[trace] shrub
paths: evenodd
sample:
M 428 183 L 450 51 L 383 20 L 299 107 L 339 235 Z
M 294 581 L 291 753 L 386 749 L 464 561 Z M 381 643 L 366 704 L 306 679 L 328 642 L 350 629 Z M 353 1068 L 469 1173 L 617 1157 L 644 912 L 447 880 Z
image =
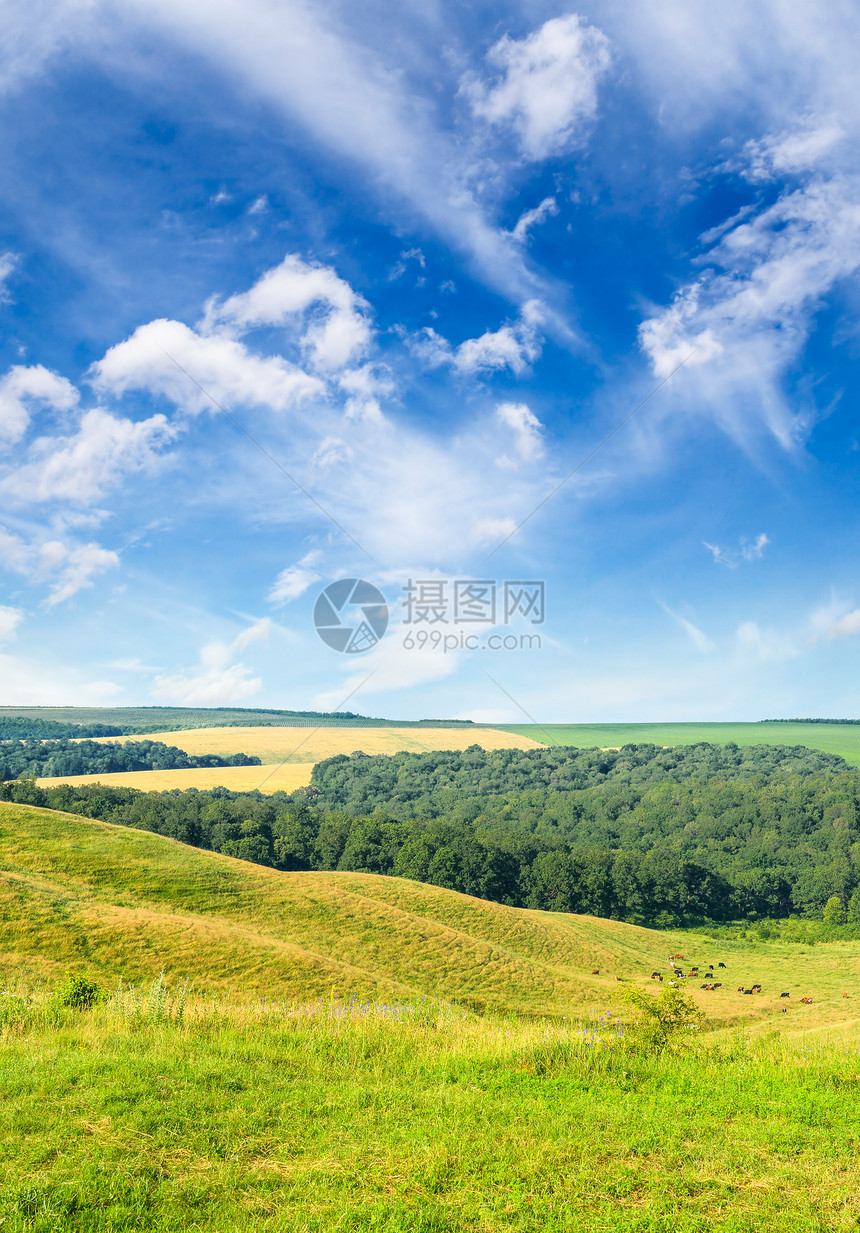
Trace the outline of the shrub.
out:
M 105 996 L 103 990 L 94 982 L 89 980 L 85 977 L 69 975 L 65 985 L 57 993 L 57 1001 L 60 1006 L 78 1009 L 89 1009 L 98 1001 L 102 1000 Z
M 629 988 L 623 995 L 628 1008 L 637 1015 L 637 1021 L 632 1025 L 638 1038 L 650 1048 L 661 1050 L 677 1042 L 683 1033 L 697 1030 L 702 1026 L 704 1016 L 692 999 L 686 996 L 680 988 L 670 986 L 655 997 L 636 987 Z

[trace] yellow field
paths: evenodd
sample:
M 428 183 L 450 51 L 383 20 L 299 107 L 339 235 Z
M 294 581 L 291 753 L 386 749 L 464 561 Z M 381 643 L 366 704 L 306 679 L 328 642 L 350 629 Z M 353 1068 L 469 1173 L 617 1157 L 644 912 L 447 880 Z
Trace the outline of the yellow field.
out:
M 310 729 L 306 727 L 214 727 L 119 738 L 98 738 L 100 742 L 150 740 L 176 747 L 192 755 L 211 753 L 226 756 L 238 753 L 259 756 L 264 763 L 315 763 L 332 756 L 360 751 L 369 754 L 392 754 L 404 751 L 417 753 L 441 750 L 462 750 L 475 743 L 486 749 L 520 749 L 543 748 L 538 742 L 528 737 L 488 728 L 463 729 L 459 728 L 328 728 Z
M 49 787 L 61 784 L 80 785 L 99 783 L 114 787 L 128 787 L 143 791 L 164 791 L 194 788 L 202 790 L 220 787 L 243 792 L 260 789 L 266 793 L 281 791 L 291 792 L 310 783 L 313 763 L 283 764 L 274 763 L 260 766 L 145 771 L 48 778 L 36 780 L 40 786 Z
M 222 756 L 244 753 L 261 757 L 263 766 L 214 769 L 128 772 L 38 779 L 39 785 L 48 787 L 63 783 L 81 785 L 99 782 L 111 786 L 130 787 L 145 791 L 197 788 L 201 790 L 221 786 L 236 791 L 250 791 L 262 786 L 263 792 L 290 791 L 309 784 L 313 764 L 335 755 L 361 751 L 368 754 L 420 753 L 441 750 L 462 750 L 475 743 L 486 749 L 526 749 L 543 747 L 529 737 L 487 728 L 372 728 L 368 729 L 287 727 L 215 727 L 118 738 L 96 738 L 99 743 L 152 740 L 181 749 L 190 755 L 215 754 Z

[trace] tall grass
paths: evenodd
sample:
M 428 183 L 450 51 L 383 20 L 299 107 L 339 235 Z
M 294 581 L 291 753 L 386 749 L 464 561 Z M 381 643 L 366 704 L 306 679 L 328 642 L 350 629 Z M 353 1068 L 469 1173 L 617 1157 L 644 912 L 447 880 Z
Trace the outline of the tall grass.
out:
M 291 1230 L 384 1230 L 388 1233 L 610 1230 L 856 1230 L 860 1209 L 860 1165 L 855 1103 L 860 1084 L 858 1044 L 789 1043 L 775 1033 L 752 1040 L 739 1033 L 721 1039 L 692 1032 L 671 1050 L 653 1051 L 621 1009 L 582 1021 L 474 1013 L 455 1003 L 426 998 L 410 1000 L 252 998 L 242 1002 L 192 993 L 161 978 L 142 988 L 120 987 L 90 1010 L 48 1009 L 49 995 L 19 991 L 0 1030 L 0 1228 L 7 1230 Z

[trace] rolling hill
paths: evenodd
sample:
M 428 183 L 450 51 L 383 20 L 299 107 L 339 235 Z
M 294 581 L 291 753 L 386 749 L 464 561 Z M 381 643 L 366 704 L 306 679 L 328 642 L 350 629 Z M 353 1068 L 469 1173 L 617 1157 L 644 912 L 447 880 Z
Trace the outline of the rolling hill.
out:
M 715 1025 L 782 1018 L 779 992 L 790 991 L 791 1024 L 842 1024 L 860 1002 L 860 945 L 819 945 L 809 954 L 788 946 L 713 943 L 696 935 L 664 933 L 597 918 L 516 909 L 402 879 L 355 873 L 284 873 L 195 849 L 153 834 L 27 806 L 1 804 L 0 809 L 0 972 L 52 979 L 69 969 L 109 979 L 145 980 L 165 969 L 170 979 L 190 978 L 199 989 L 240 995 L 308 1000 L 353 994 L 382 998 L 447 997 L 482 1007 L 536 1014 L 583 1016 L 617 1006 L 623 982 L 646 983 L 653 968 L 666 970 L 666 953 L 683 953 L 688 961 L 727 963 L 723 989 L 710 993 L 692 990 Z M 736 985 L 757 981 L 765 987 L 760 998 L 739 997 Z M 812 1009 L 797 1004 L 801 994 L 815 997 Z

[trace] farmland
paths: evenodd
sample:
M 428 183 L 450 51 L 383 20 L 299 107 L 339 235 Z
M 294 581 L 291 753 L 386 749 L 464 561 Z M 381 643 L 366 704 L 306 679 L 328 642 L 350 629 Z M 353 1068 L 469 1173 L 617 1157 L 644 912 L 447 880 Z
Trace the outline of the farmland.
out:
M 0 807 L 0 969 L 3 973 L 0 1219 L 11 1230 L 258 1230 L 305 1233 L 334 1229 L 419 1233 L 572 1233 L 578 1231 L 856 1229 L 860 1210 L 855 1100 L 860 1078 L 856 1038 L 860 1000 L 860 944 L 834 943 L 805 948 L 649 930 L 593 918 L 517 910 L 399 879 L 353 874 L 285 874 L 188 848 L 162 837 L 8 803 Z M 708 1017 L 703 1029 L 662 1053 L 641 1043 L 620 994 L 626 988 L 655 989 L 647 976 L 670 952 L 727 965 L 724 991 L 690 991 Z M 113 995 L 90 1010 L 63 1009 L 53 994 L 68 970 L 93 978 Z M 739 978 L 764 986 L 758 997 L 738 995 Z
M 632 743 L 652 743 L 665 746 L 684 745 L 706 742 L 718 744 L 759 745 L 799 745 L 840 755 L 853 765 L 860 766 L 860 725 L 813 723 L 762 722 L 758 723 L 658 723 L 636 724 L 515 724 L 498 726 L 501 731 L 530 737 L 539 743 L 584 748 L 613 748 Z
M 236 791 L 252 791 L 262 784 L 264 792 L 292 791 L 309 783 L 313 765 L 323 759 L 360 750 L 369 754 L 389 754 L 402 751 L 462 750 L 475 743 L 487 749 L 538 747 L 538 742 L 529 737 L 488 728 L 374 728 L 364 729 L 323 727 L 311 730 L 291 727 L 212 727 L 159 733 L 158 740 L 192 754 L 215 753 L 223 756 L 242 753 L 260 757 L 263 765 L 257 767 L 164 771 L 147 771 L 40 779 L 44 786 L 62 782 L 81 784 L 97 782 L 149 791 L 223 786 Z M 103 744 L 117 738 L 98 738 Z M 128 741 L 151 739 L 130 736 Z

